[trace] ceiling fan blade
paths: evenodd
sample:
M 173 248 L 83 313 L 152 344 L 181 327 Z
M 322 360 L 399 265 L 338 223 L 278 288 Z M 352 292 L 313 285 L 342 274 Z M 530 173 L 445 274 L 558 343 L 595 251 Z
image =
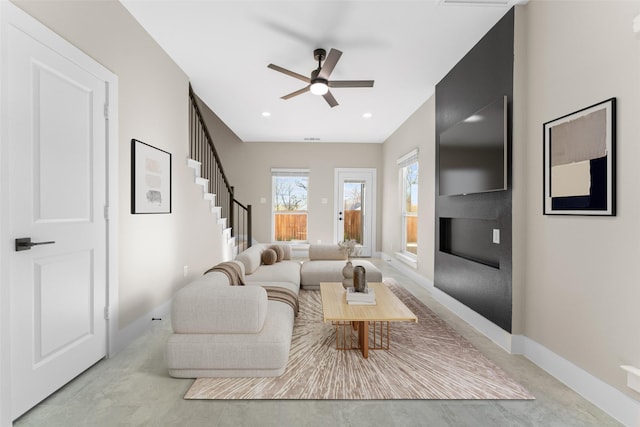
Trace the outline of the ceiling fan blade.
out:
M 278 71 L 285 74 L 303 81 L 307 83 L 310 83 L 310 78 L 278 66 L 273 64 L 269 64 L 268 67 L 276 71 Z
M 310 86 L 306 86 L 306 87 L 283 96 L 280 98 L 286 100 L 296 96 L 300 95 L 309 91 L 310 90 Z
M 335 67 L 342 54 L 342 52 L 336 49 L 332 48 L 327 56 L 325 61 L 319 73 L 318 72 L 318 77 L 323 79 L 328 80 L 331 73 Z
M 374 87 L 374 80 L 343 80 L 341 81 L 329 81 L 328 86 L 334 88 L 367 87 Z
M 332 108 L 338 105 L 338 103 L 329 90 L 328 92 L 323 95 L 323 97 Z

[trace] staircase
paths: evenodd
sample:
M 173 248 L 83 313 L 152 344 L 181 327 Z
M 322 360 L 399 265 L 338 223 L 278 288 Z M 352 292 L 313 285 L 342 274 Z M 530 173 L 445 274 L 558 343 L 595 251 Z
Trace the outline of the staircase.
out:
M 190 109 L 189 113 L 190 129 L 190 153 L 186 165 L 194 170 L 194 183 L 202 187 L 203 198 L 209 202 L 211 210 L 220 229 L 225 248 L 226 260 L 231 259 L 238 253 L 251 246 L 252 241 L 251 228 L 251 205 L 245 206 L 235 199 L 233 187 L 229 184 L 209 131 L 204 121 L 191 86 L 189 86 Z
M 209 192 L 209 180 L 201 176 L 201 162 L 191 159 L 187 159 L 187 166 L 193 169 L 194 173 L 194 183 L 202 188 L 202 193 L 203 199 L 209 202 L 210 206 L 210 210 L 214 216 L 220 230 L 224 244 L 223 253 L 225 257 L 224 261 L 230 260 L 238 253 L 238 249 L 235 240 L 232 234 L 232 229 L 227 224 L 227 218 L 222 216 L 222 207 L 216 205 L 215 200 L 216 198 L 214 193 Z

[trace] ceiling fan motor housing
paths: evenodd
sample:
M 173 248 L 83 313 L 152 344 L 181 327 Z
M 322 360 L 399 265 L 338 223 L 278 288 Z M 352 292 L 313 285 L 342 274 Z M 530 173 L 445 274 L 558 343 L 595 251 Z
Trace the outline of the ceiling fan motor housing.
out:
M 326 57 L 326 50 L 321 48 L 314 50 L 314 59 L 316 59 L 318 61 L 323 61 Z
M 320 71 L 320 68 L 316 69 L 311 72 L 311 84 L 316 83 L 322 83 L 326 85 L 328 85 L 328 80 L 322 78 L 318 78 L 318 75 Z

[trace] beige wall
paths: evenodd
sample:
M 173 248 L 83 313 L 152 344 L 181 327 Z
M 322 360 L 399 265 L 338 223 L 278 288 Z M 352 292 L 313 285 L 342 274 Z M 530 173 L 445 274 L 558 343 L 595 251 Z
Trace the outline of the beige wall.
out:
M 525 213 L 524 226 L 514 229 L 514 241 L 522 242 L 513 258 L 526 281 L 521 297 L 523 329 L 525 335 L 601 379 L 637 399 L 640 395 L 626 387 L 625 374 L 618 366 L 622 364 L 640 366 L 640 342 L 638 329 L 640 324 L 640 270 L 638 266 L 640 251 L 640 143 L 640 40 L 635 37 L 632 28 L 633 19 L 640 13 L 640 1 L 541 1 L 533 0 L 522 11 L 518 20 L 526 31 L 525 53 L 516 52 L 516 57 L 525 62 L 526 82 L 521 88 L 523 93 L 515 119 L 516 135 L 523 135 L 514 148 L 516 156 L 514 168 L 520 171 L 514 178 L 514 192 L 517 187 L 520 195 L 514 197 L 514 206 L 518 203 Z M 613 217 L 542 216 L 542 123 L 612 97 L 617 97 L 617 177 L 618 215 Z
M 412 150 L 418 148 L 419 152 L 418 215 L 418 254 L 417 273 L 433 281 L 434 269 L 434 233 L 435 209 L 434 205 L 435 191 L 435 96 L 431 96 L 384 144 L 383 151 L 383 177 L 380 181 L 382 186 L 382 252 L 392 256 L 402 249 L 402 224 L 400 220 L 401 211 L 400 204 L 402 199 L 397 160 Z
M 214 233 L 215 221 L 201 197 L 202 191 L 193 184 L 193 172 L 186 167 L 188 148 L 188 78 L 138 24 L 118 1 L 15 1 L 18 6 L 95 59 L 118 76 L 119 92 L 119 246 L 119 328 L 124 327 L 170 299 L 178 288 L 221 259 L 222 253 L 219 236 Z M 130 141 L 132 137 L 172 153 L 172 199 L 173 213 L 169 215 L 130 215 Z M 186 264 L 190 267 L 190 276 L 183 279 L 183 268 Z
M 334 223 L 337 211 L 334 207 L 334 169 L 351 167 L 356 168 L 377 168 L 378 183 L 377 200 L 381 197 L 382 144 L 260 142 L 248 143 L 240 141 L 212 111 L 205 107 L 202 111 L 215 143 L 226 173 L 235 189 L 237 199 L 244 204 L 251 204 L 253 211 L 253 237 L 260 242 L 271 242 L 271 168 L 309 168 L 309 226 L 308 238 L 310 243 L 332 243 L 336 242 Z M 381 207 L 382 203 L 378 203 L 377 212 L 377 242 L 373 250 L 377 251 L 380 247 Z M 261 198 L 265 199 L 267 203 L 260 203 Z M 327 199 L 327 204 L 322 203 L 323 198 Z

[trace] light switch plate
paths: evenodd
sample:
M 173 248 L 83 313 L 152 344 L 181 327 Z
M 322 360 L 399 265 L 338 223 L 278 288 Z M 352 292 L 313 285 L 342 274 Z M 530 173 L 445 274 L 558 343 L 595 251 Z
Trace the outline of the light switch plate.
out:
M 500 230 L 498 229 L 493 229 L 493 243 L 496 244 L 500 244 Z

